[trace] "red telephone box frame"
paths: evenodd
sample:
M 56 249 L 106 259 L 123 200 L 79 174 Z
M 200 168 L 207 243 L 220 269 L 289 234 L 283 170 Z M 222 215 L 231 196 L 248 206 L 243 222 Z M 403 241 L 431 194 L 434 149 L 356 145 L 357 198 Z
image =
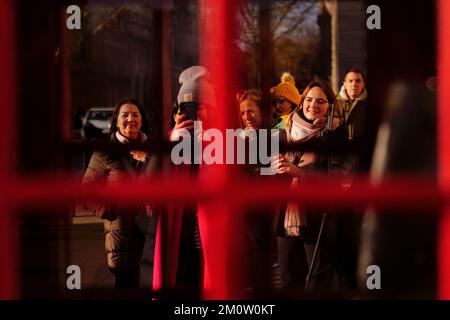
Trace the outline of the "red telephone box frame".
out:
M 2 0 L 0 6 L 0 68 L 3 72 L 0 78 L 0 83 L 4 96 L 0 103 L 2 114 L 2 123 L 0 127 L 0 206 L 0 299 L 20 299 L 20 267 L 17 228 L 14 217 L 14 208 L 19 202 L 32 207 L 53 200 L 74 200 L 88 196 L 79 185 L 67 185 L 57 180 L 52 183 L 47 180 L 31 182 L 14 175 L 14 156 L 16 148 L 15 136 L 10 134 L 15 130 L 16 118 L 17 94 L 15 50 L 15 5 L 13 0 Z M 450 299 L 450 200 L 448 192 L 450 185 L 450 112 L 448 106 L 450 102 L 450 92 L 446 90 L 438 90 L 438 172 L 439 182 L 438 189 L 431 188 L 422 199 L 439 206 L 443 200 L 442 215 L 438 238 L 438 299 Z M 224 93 L 230 84 L 231 70 L 228 66 L 227 43 L 233 39 L 229 32 L 227 14 L 232 12 L 236 1 L 217 0 L 209 2 L 200 0 L 201 10 L 213 10 L 213 19 L 202 21 L 201 27 L 206 37 L 206 42 L 213 41 L 219 44 L 215 56 L 208 56 L 208 50 L 202 51 L 202 62 L 209 66 L 214 72 L 217 82 L 225 85 L 218 90 L 218 105 L 227 106 L 227 98 Z M 446 17 L 450 16 L 450 3 L 446 0 L 438 0 L 438 87 L 446 88 L 450 87 L 450 33 L 450 20 Z M 230 271 L 226 269 L 227 255 L 217 255 L 217 265 L 224 265 L 210 276 L 213 290 L 205 298 L 218 298 L 223 299 L 236 298 L 236 294 L 229 283 Z M 420 194 L 418 189 L 410 188 L 399 192 L 394 184 L 385 188 L 391 187 L 392 193 L 380 193 L 368 185 L 357 194 L 362 201 L 375 200 L 379 202 L 383 198 L 399 196 L 396 200 L 398 205 L 404 205 L 412 199 L 405 199 L 410 194 Z M 225 238 L 233 228 L 226 217 L 231 207 L 222 200 L 219 205 L 222 217 L 226 223 L 217 238 Z M 222 179 L 230 172 L 228 166 L 217 166 L 214 171 L 217 178 Z M 265 186 L 258 186 L 253 189 L 254 200 L 272 190 Z M 136 185 L 127 195 L 128 199 L 144 197 L 149 189 L 145 193 L 134 192 L 140 190 Z M 115 193 L 113 189 L 98 189 L 98 196 L 111 199 Z M 208 190 L 200 187 L 198 191 L 185 193 L 191 197 L 209 196 Z M 155 191 L 155 196 L 162 196 L 163 201 L 169 201 L 163 187 Z M 230 119 L 219 118 L 217 128 L 224 128 Z M 349 197 L 340 195 L 334 200 L 349 201 Z M 237 193 L 235 201 L 245 201 Z M 220 247 L 226 251 L 233 249 L 226 245 Z M 371 190 L 370 196 L 364 193 Z M 312 191 L 311 196 L 318 196 Z

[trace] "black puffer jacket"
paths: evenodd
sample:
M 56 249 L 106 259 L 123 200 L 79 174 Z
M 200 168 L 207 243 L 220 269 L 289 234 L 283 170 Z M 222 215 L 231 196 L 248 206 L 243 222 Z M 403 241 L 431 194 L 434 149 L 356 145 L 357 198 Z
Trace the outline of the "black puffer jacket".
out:
M 144 235 L 139 229 L 136 223 L 136 218 L 145 214 L 145 205 L 140 203 L 135 205 L 125 205 L 91 204 L 90 208 L 97 217 L 104 219 L 105 241 L 105 247 L 107 255 L 107 261 L 109 269 L 113 272 L 139 272 L 139 267 L 144 241 Z M 92 156 L 83 179 L 84 184 L 99 182 L 107 184 L 112 184 L 117 183 L 131 177 L 141 177 L 146 175 L 154 169 L 155 163 L 155 159 L 151 157 L 144 162 L 137 161 L 132 158 L 127 151 L 123 152 L 105 152 L 95 151 Z M 112 145 L 120 143 L 114 135 L 111 140 Z

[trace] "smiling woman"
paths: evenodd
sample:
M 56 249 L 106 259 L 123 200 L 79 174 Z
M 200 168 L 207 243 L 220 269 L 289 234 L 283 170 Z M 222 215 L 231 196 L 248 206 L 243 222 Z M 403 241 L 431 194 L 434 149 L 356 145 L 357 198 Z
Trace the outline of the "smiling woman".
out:
M 138 288 L 140 283 L 148 285 L 151 278 L 153 261 L 153 247 L 156 227 L 152 209 L 144 202 L 131 205 L 114 205 L 102 203 L 86 204 L 89 208 L 98 217 L 103 219 L 105 232 L 105 245 L 108 267 L 115 276 L 115 287 L 124 289 Z M 110 133 L 111 150 L 103 152 L 96 151 L 92 156 L 82 182 L 88 184 L 99 182 L 109 185 L 129 179 L 146 179 L 154 169 L 156 164 L 156 157 L 145 151 L 121 150 L 115 150 L 114 146 L 119 146 L 132 143 L 136 145 L 145 143 L 148 139 L 149 127 L 144 109 L 137 101 L 130 99 L 121 101 L 114 110 Z M 141 259 L 143 246 L 149 249 L 145 260 Z
M 149 126 L 147 118 L 145 115 L 145 111 L 141 105 L 136 101 L 132 99 L 125 99 L 118 104 L 114 111 L 110 129 L 110 135 L 117 133 L 130 140 L 134 140 L 138 139 L 141 131 L 144 133 L 149 131 Z
M 314 121 L 319 118 L 326 116 L 329 105 L 326 94 L 323 89 L 318 86 L 312 88 L 308 91 L 307 95 L 304 100 L 302 108 L 303 110 L 303 114 L 306 119 L 310 121 Z
M 127 103 L 120 107 L 117 125 L 118 125 L 119 131 L 122 135 L 129 139 L 134 140 L 138 138 L 140 129 L 142 124 L 142 117 L 137 106 L 133 104 Z
M 309 207 L 304 203 L 288 202 L 278 217 L 277 239 L 280 266 L 281 284 L 282 288 L 315 289 L 331 288 L 335 283 L 342 283 L 342 279 L 338 271 L 336 254 L 341 248 L 336 246 L 336 237 L 332 230 L 336 228 L 337 222 L 334 218 L 327 218 L 325 236 L 321 238 L 320 247 L 316 245 L 327 213 L 327 209 L 315 207 Z M 303 92 L 299 106 L 289 115 L 283 134 L 288 143 L 294 144 L 309 141 L 321 142 L 328 120 L 332 125 L 330 134 L 336 138 L 345 139 L 337 129 L 339 122 L 338 118 L 331 114 L 327 117 L 329 107 L 335 103 L 335 95 L 329 84 L 320 80 L 315 80 L 310 82 Z M 316 151 L 290 151 L 281 155 L 273 164 L 278 174 L 291 177 L 291 188 L 298 188 L 308 181 L 314 181 L 314 174 L 320 171 L 325 172 L 342 173 L 347 165 L 345 157 L 339 157 L 333 154 Z M 312 274 L 311 283 L 309 281 Z M 339 289 L 338 285 L 335 289 Z

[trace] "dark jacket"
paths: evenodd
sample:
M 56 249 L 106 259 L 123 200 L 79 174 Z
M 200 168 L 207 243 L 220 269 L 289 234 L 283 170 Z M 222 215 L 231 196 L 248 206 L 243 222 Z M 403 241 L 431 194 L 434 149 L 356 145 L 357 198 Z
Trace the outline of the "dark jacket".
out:
M 343 85 L 338 96 L 337 95 L 337 100 L 339 104 L 339 114 L 341 122 L 344 124 L 348 131 L 348 136 L 349 140 L 364 141 L 367 134 L 368 120 L 368 114 L 366 100 L 367 92 L 364 88 L 364 90 L 359 97 L 352 101 L 348 96 Z
M 333 209 L 318 202 L 313 204 L 299 203 L 299 211 L 301 222 L 299 229 L 299 235 L 288 235 L 284 225 L 287 212 L 287 203 L 283 206 L 278 219 L 277 225 L 278 245 L 282 285 L 287 288 L 304 287 L 307 273 L 312 263 L 312 259 L 321 226 L 323 213 L 327 213 L 318 253 L 315 261 L 309 288 L 326 290 L 339 288 L 343 279 L 339 275 L 338 239 L 339 221 Z M 289 147 L 298 144 L 303 148 L 312 148 L 311 151 L 289 150 L 286 155 L 297 166 L 302 168 L 303 174 L 301 178 L 295 178 L 299 186 L 305 183 L 312 182 L 317 179 L 317 171 L 325 175 L 329 172 L 335 174 L 344 175 L 350 171 L 352 162 L 347 154 L 341 152 L 340 147 L 345 148 L 349 141 L 341 127 L 337 127 L 339 121 L 335 120 L 334 130 L 322 136 L 316 131 L 295 142 L 289 137 L 290 133 L 286 130 L 280 131 L 280 143 L 287 142 Z M 308 126 L 303 120 L 298 119 L 304 126 Z
M 376 121 L 371 114 L 367 100 L 367 93 L 366 88 L 356 100 L 351 100 L 347 95 L 347 94 L 343 85 L 340 92 L 337 97 L 337 101 L 339 105 L 339 115 L 342 126 L 347 132 L 349 140 L 353 142 L 354 146 L 357 147 L 357 157 L 359 164 L 355 165 L 355 169 L 365 172 L 369 169 L 376 133 Z
M 325 175 L 330 169 L 330 173 L 335 174 L 345 175 L 351 171 L 353 162 L 352 157 L 345 153 L 324 152 L 328 149 L 334 149 L 338 146 L 344 146 L 348 141 L 344 135 L 342 128 L 338 128 L 331 133 L 328 137 L 318 137 L 310 142 L 310 147 L 320 149 L 317 153 L 316 160 L 311 164 L 304 168 L 305 174 L 302 179 L 302 183 L 308 183 L 308 180 L 316 178 L 314 174 L 310 177 L 308 173 L 320 172 Z M 302 240 L 307 243 L 315 243 L 321 222 L 321 213 L 330 210 L 326 207 L 320 207 L 319 203 L 309 207 L 303 206 L 303 209 L 306 214 L 307 226 L 301 226 Z M 285 203 L 281 210 L 277 225 L 277 236 L 284 236 L 284 220 L 286 205 Z M 280 135 L 281 137 L 287 133 L 283 130 Z M 314 183 L 314 180 L 309 181 Z

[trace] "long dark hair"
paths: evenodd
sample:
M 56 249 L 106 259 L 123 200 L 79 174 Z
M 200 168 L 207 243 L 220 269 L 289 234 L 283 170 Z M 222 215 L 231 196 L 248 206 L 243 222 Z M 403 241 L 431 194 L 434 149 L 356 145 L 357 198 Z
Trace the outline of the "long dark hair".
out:
M 120 110 L 121 107 L 125 104 L 131 104 L 135 105 L 138 109 L 140 113 L 142 121 L 142 123 L 140 131 L 146 134 L 146 135 L 150 135 L 151 133 L 151 126 L 150 128 L 148 117 L 146 112 L 143 106 L 137 101 L 133 99 L 128 98 L 119 102 L 114 109 L 110 127 L 109 134 L 110 136 L 115 133 L 118 129 L 117 124 L 117 120 Z
M 172 106 L 170 122 L 170 128 L 174 128 L 176 124 L 176 122 L 174 118 L 177 113 L 178 113 L 179 107 L 178 103 L 176 100 Z
M 304 90 L 302 96 L 300 103 L 296 110 L 297 111 L 302 108 L 304 102 L 307 94 L 312 88 L 317 87 L 321 88 L 324 93 L 325 94 L 330 105 L 336 103 L 336 95 L 330 85 L 326 82 L 322 80 L 318 79 L 319 80 L 314 80 L 310 82 Z

